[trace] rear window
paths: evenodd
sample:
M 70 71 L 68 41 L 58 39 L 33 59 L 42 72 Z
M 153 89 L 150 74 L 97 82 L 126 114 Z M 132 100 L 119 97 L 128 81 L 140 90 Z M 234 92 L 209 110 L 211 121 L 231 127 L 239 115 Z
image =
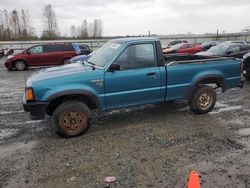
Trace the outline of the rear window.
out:
M 90 48 L 86 45 L 79 45 L 80 49 L 83 50 L 90 50 Z

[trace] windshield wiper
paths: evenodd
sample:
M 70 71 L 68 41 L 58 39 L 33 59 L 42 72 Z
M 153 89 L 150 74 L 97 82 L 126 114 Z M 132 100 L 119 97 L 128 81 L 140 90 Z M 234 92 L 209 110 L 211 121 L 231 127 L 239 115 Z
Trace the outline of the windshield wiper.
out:
M 90 65 L 93 69 L 94 71 L 95 69 L 96 64 L 92 62 L 87 61 L 83 61 L 82 64 L 84 65 L 86 63 Z
M 92 65 L 95 66 L 96 64 L 92 62 L 87 61 L 87 63 Z

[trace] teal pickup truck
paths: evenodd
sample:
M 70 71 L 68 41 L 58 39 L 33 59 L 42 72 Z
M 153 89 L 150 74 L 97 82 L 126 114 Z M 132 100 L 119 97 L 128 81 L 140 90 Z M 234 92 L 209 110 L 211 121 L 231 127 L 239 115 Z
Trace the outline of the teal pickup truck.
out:
M 67 137 L 77 136 L 87 131 L 90 125 L 91 111 L 95 109 L 102 111 L 127 107 L 138 105 L 149 104 L 178 99 L 185 99 L 189 101 L 190 109 L 197 114 L 207 113 L 212 110 L 216 102 L 216 91 L 211 85 L 215 87 L 221 87 L 223 92 L 229 89 L 243 86 L 243 82 L 241 78 L 242 70 L 242 64 L 240 60 L 233 58 L 218 58 L 208 59 L 205 57 L 183 56 L 183 59 L 174 60 L 170 60 L 163 55 L 160 40 L 153 38 L 124 38 L 109 41 L 98 50 L 92 53 L 90 58 L 86 61 L 82 63 L 78 63 L 51 68 L 41 70 L 32 74 L 27 80 L 23 102 L 24 111 L 29 112 L 33 119 L 39 119 L 44 118 L 45 114 L 51 116 L 56 132 L 61 135 Z

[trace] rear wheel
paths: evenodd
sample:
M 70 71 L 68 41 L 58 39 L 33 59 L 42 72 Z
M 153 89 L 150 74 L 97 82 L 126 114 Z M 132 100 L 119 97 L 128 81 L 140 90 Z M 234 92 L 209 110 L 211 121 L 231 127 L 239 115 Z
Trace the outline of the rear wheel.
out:
M 63 63 L 64 65 L 69 64 L 69 58 L 67 58 L 63 60 Z
M 88 130 L 90 126 L 89 120 L 90 116 L 91 113 L 89 109 L 84 103 L 77 101 L 67 101 L 57 107 L 53 114 L 52 118 L 55 129 L 56 132 L 60 135 L 64 137 L 73 137 L 78 136 L 82 134 Z
M 15 62 L 15 68 L 20 71 L 22 71 L 26 69 L 26 65 L 24 61 L 20 60 L 19 60 Z
M 190 103 L 190 109 L 196 113 L 197 114 L 204 114 L 209 112 L 213 109 L 216 102 L 217 96 L 215 91 L 212 87 L 205 85 L 198 87 L 195 92 L 192 98 L 189 103 Z

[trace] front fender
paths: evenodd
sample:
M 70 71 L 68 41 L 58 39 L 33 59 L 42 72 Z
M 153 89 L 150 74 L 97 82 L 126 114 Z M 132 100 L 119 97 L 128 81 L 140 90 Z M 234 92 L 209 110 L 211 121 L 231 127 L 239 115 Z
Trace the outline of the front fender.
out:
M 100 96 L 103 96 L 99 94 L 94 90 L 90 87 L 85 85 L 75 84 L 74 85 L 70 84 L 70 86 L 68 85 L 59 86 L 54 88 L 44 88 L 44 89 L 37 92 L 38 96 L 39 95 L 41 96 L 39 98 L 40 101 L 47 101 L 49 102 L 57 98 L 68 95 L 73 95 L 78 94 L 83 95 L 91 99 L 96 104 L 97 108 L 101 110 L 103 109 L 103 105 L 104 103 L 102 97 Z

